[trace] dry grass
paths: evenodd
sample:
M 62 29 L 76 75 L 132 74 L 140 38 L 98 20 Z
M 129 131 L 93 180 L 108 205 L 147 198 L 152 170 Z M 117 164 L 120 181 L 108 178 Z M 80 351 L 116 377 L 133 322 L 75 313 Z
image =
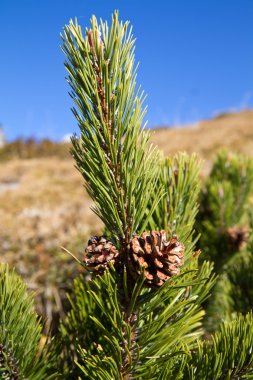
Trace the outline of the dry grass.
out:
M 97 233 L 101 230 L 101 223 L 90 210 L 91 202 L 84 189 L 81 176 L 74 167 L 72 159 L 61 160 L 57 158 L 44 158 L 42 159 L 17 160 L 1 163 L 0 178 L 0 217 L 1 223 L 0 234 L 1 262 L 7 262 L 19 272 L 26 280 L 30 289 L 36 292 L 38 311 L 48 318 L 47 329 L 53 319 L 56 323 L 59 315 L 63 316 L 65 293 L 69 288 L 73 278 L 81 268 L 68 254 L 62 251 L 60 247 L 65 246 L 81 259 L 87 240 L 92 234 Z
M 188 126 L 170 129 L 164 128 L 155 130 L 152 139 L 153 143 L 163 150 L 165 155 L 172 155 L 179 151 L 185 151 L 189 153 L 196 152 L 203 158 L 207 160 L 207 165 L 217 151 L 225 147 L 229 149 L 230 151 L 244 153 L 248 155 L 253 155 L 253 110 L 247 110 L 239 113 L 223 114 L 211 120 L 203 121 L 195 125 L 190 125 Z
M 57 158 L 43 158 L 45 159 L 17 160 L 10 161 L 1 165 L 0 178 L 0 184 L 5 185 L 1 192 L 0 186 L 0 217 L 3 224 L 0 234 L 10 235 L 10 232 L 15 232 L 15 238 L 22 240 L 26 240 L 33 237 L 44 239 L 55 236 L 56 240 L 55 244 L 65 244 L 70 242 L 76 234 L 83 234 L 85 237 L 93 228 L 98 229 L 100 225 L 98 220 L 90 210 L 91 202 L 87 196 L 83 186 L 83 181 L 80 175 L 74 167 L 72 159 L 66 160 L 61 160 Z

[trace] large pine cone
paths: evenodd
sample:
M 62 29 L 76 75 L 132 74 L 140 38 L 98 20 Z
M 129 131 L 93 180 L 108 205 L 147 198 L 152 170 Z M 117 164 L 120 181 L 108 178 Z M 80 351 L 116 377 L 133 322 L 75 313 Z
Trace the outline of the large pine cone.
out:
M 112 241 L 107 240 L 106 236 L 93 236 L 88 242 L 88 246 L 85 251 L 86 252 L 85 256 L 83 260 L 84 266 L 89 270 L 98 272 L 98 274 L 103 274 L 104 270 L 108 268 L 109 263 L 115 264 L 118 260 L 119 255 L 118 251 Z
M 153 286 L 157 287 L 162 285 L 171 277 L 180 273 L 180 267 L 184 262 L 183 258 L 185 246 L 178 241 L 177 235 L 173 235 L 169 241 L 166 241 L 166 236 L 165 231 L 159 231 L 161 232 L 153 231 L 150 233 L 144 232 L 141 236 L 135 235 L 128 246 L 128 267 L 131 274 L 135 279 L 141 274 L 141 268 L 144 268 L 145 280 L 146 285 L 151 287 Z

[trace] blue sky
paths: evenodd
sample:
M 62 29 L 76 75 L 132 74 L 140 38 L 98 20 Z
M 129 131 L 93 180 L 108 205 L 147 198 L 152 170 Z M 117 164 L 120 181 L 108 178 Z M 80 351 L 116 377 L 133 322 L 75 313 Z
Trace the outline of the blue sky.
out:
M 65 81 L 64 57 L 59 47 L 62 28 L 70 19 L 76 16 L 83 27 L 88 26 L 92 14 L 110 20 L 113 9 L 118 9 L 123 20 L 131 19 L 137 41 L 136 59 L 141 63 L 138 72 L 138 80 L 147 94 L 148 114 L 148 126 L 184 124 L 211 117 L 220 112 L 227 111 L 234 111 L 253 106 L 253 0 L 247 0 L 93 0 L 0 0 L 0 25 L 1 47 L 0 72 L 1 77 L 0 96 L 0 122 L 4 128 L 8 139 L 31 136 L 39 138 L 46 137 L 59 139 L 66 134 L 77 131 L 76 122 L 70 110 L 72 103 L 68 95 L 68 87 Z

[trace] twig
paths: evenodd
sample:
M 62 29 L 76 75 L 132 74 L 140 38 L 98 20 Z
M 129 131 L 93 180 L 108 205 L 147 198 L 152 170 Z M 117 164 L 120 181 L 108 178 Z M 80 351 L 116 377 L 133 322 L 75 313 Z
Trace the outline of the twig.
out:
M 71 256 L 81 265 L 82 265 L 82 262 L 72 253 L 67 249 L 65 247 L 61 246 L 60 248 L 66 252 Z

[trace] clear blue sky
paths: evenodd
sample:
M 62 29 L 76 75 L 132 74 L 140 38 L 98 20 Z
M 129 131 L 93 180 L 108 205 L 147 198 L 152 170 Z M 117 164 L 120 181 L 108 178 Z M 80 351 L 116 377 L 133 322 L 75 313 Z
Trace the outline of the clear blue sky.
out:
M 0 93 L 0 122 L 4 127 L 8 140 L 21 136 L 47 137 L 58 139 L 68 133 L 77 131 L 76 123 L 70 109 L 72 104 L 68 94 L 68 87 L 65 81 L 64 57 L 60 49 L 60 32 L 69 19 L 77 16 L 79 21 L 84 27 L 88 25 L 92 14 L 110 20 L 113 9 L 119 9 L 122 20 L 130 19 L 134 27 L 134 33 L 137 38 L 137 59 L 140 63 L 138 74 L 138 80 L 147 94 L 148 113 L 147 117 L 149 126 L 164 125 L 193 122 L 227 110 L 238 110 L 253 106 L 253 0 L 81 0 L 0 0 L 0 11 L 1 17 L 0 28 L 1 48 L 0 71 L 1 78 Z

